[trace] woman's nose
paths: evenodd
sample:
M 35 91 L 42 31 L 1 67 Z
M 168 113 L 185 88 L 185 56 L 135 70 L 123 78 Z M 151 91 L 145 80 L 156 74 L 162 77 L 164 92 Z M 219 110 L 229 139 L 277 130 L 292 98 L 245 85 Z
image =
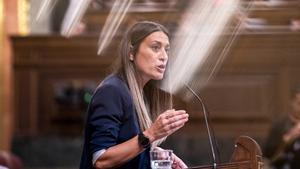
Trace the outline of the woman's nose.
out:
M 167 60 L 168 58 L 168 53 L 164 50 L 163 49 L 160 55 L 160 58 L 159 59 L 163 61 Z

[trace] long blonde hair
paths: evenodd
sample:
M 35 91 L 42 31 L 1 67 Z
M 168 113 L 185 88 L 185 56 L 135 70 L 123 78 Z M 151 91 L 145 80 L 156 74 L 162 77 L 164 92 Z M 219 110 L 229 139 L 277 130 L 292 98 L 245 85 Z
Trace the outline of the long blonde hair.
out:
M 115 72 L 122 76 L 128 84 L 136 110 L 138 119 L 141 131 L 143 131 L 151 126 L 153 120 L 162 112 L 168 109 L 172 108 L 172 99 L 171 95 L 163 91 L 157 87 L 158 81 L 151 80 L 143 87 L 140 80 L 139 75 L 135 67 L 135 65 L 129 58 L 130 53 L 134 55 L 138 52 L 141 42 L 149 35 L 154 32 L 159 31 L 164 32 L 169 38 L 169 34 L 165 27 L 157 23 L 153 22 L 146 21 L 142 21 L 135 24 L 131 27 L 123 38 L 120 46 L 119 55 L 119 60 L 118 60 Z

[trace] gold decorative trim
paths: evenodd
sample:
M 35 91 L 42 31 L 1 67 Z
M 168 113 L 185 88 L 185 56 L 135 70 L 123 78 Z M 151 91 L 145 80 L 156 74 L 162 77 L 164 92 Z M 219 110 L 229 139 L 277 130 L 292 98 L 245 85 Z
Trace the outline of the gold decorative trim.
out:
M 28 23 L 29 25 L 29 14 L 30 4 L 29 0 L 18 0 L 18 19 L 19 33 L 22 35 L 28 35 L 30 31 L 29 28 Z

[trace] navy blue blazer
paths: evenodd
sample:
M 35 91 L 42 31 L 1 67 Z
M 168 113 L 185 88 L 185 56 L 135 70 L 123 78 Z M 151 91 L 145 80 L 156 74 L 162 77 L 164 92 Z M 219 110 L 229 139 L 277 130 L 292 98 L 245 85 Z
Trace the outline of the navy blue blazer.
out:
M 108 149 L 108 148 L 126 141 L 134 137 L 141 132 L 133 101 L 128 87 L 122 78 L 114 74 L 107 77 L 95 91 L 89 106 L 85 127 L 85 132 L 83 150 L 80 165 L 80 169 L 93 169 L 92 159 L 93 153 L 103 149 Z M 150 149 L 148 148 L 133 159 L 118 168 L 121 169 L 150 169 L 150 160 L 149 153 Z

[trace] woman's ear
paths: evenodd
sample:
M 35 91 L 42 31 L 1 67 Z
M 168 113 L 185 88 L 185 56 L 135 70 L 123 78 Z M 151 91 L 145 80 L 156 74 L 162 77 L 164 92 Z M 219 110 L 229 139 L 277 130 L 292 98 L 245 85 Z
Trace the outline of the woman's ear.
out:
M 133 54 L 130 53 L 129 60 L 132 61 L 134 60 L 134 58 Z
M 131 44 L 130 46 L 130 53 L 129 60 L 132 61 L 134 60 L 133 50 L 133 46 Z

